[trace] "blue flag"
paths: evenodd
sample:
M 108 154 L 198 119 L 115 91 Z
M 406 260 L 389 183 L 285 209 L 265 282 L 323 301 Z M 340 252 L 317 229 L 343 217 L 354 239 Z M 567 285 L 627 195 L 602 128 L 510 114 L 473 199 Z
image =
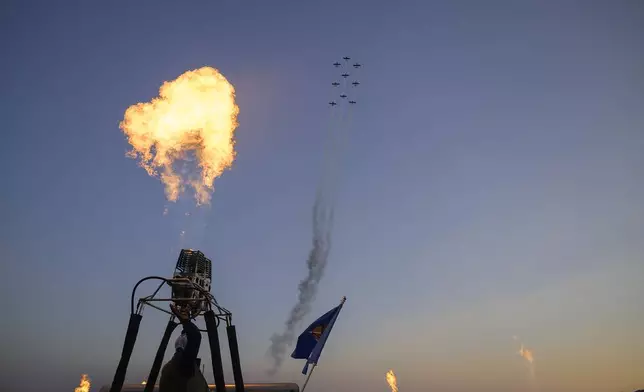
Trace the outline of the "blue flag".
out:
M 293 359 L 308 359 L 303 369 L 302 373 L 307 374 L 309 364 L 317 364 L 318 361 L 325 344 L 343 305 L 345 298 L 339 306 L 332 309 L 313 322 L 298 338 L 296 346 L 291 356 Z

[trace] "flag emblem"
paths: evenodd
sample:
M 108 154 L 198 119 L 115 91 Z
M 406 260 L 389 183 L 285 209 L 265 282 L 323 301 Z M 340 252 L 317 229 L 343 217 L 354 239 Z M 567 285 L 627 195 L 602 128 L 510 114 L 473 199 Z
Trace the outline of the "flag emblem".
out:
M 316 340 L 319 340 L 321 337 L 324 331 L 325 327 L 326 326 L 322 325 L 314 328 L 311 332 L 311 333 Z

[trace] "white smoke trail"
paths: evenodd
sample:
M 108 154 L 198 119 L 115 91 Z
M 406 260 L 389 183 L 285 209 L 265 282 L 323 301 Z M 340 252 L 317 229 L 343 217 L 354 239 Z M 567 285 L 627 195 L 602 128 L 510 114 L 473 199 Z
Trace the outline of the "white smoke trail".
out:
M 286 350 L 294 340 L 296 333 L 295 329 L 310 311 L 311 304 L 317 293 L 317 287 L 324 273 L 331 244 L 332 210 L 325 205 L 322 197 L 317 197 L 313 209 L 313 243 L 307 259 L 307 276 L 298 284 L 298 300 L 292 309 L 286 322 L 284 332 L 280 334 L 274 334 L 271 338 L 271 345 L 268 351 L 273 360 L 273 365 L 269 372 L 273 376 L 280 368 L 286 354 Z

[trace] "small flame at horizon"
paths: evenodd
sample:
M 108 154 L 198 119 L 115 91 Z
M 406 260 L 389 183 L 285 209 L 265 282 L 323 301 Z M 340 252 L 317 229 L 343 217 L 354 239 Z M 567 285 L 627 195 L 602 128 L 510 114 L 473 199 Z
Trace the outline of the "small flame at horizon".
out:
M 79 386 L 75 388 L 75 392 L 89 392 L 91 387 L 91 381 L 88 375 L 86 374 L 82 374 L 81 377 L 80 381 Z
M 523 344 L 521 344 L 521 347 L 518 353 L 521 356 L 525 359 L 532 364 L 534 361 L 534 357 L 532 351 L 526 348 L 525 348 Z
M 393 370 L 390 369 L 386 374 L 385 378 L 390 387 L 392 392 L 398 392 L 397 381 L 397 379 L 393 371 Z
M 536 383 L 535 366 L 535 360 L 533 351 L 527 348 L 520 340 L 517 336 L 513 336 L 514 340 L 520 343 L 520 348 L 518 352 L 517 352 L 522 358 L 526 360 L 526 364 L 529 370 L 530 378 L 532 385 L 533 389 L 537 390 L 538 388 Z

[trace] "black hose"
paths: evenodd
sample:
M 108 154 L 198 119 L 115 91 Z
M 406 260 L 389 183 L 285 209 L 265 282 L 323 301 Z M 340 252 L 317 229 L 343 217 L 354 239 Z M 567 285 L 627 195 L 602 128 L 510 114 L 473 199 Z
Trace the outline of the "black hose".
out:
M 238 343 L 237 338 L 236 332 L 236 328 L 233 324 L 226 327 L 226 329 L 228 338 L 230 355 L 231 355 L 231 361 L 233 372 L 235 384 L 235 392 L 244 392 L 245 388 L 242 374 Z
M 136 291 L 139 285 L 145 281 L 155 279 L 164 281 L 164 282 L 169 284 L 169 280 L 165 278 L 157 276 L 149 276 L 147 277 L 142 279 L 137 282 L 134 287 L 132 291 L 131 298 L 131 314 L 135 314 L 135 309 L 134 300 Z
M 217 327 L 217 322 L 213 311 L 211 310 L 205 312 L 204 317 L 206 324 L 209 341 L 215 385 L 215 392 L 226 392 L 225 382 L 223 372 L 223 368 L 220 345 Z
M 156 382 L 158 375 L 160 371 L 166 350 L 172 334 L 178 324 L 174 321 L 174 317 L 171 317 L 166 327 L 165 331 L 158 349 L 144 389 L 144 392 L 153 392 Z
M 118 365 L 110 390 L 110 392 L 121 392 L 122 387 L 124 382 L 129 362 L 137 337 L 142 317 L 141 315 L 132 313 L 130 317 L 122 352 L 121 358 Z

